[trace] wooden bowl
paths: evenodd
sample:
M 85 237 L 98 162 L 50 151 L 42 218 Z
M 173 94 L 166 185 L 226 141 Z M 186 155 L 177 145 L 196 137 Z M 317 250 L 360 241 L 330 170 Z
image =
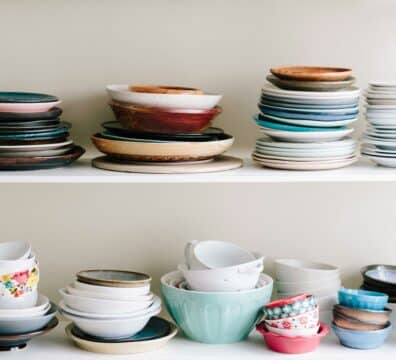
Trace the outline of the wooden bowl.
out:
M 338 304 L 334 306 L 334 311 L 338 314 L 348 318 L 348 319 L 355 320 L 368 323 L 380 325 L 385 325 L 388 323 L 392 310 L 386 308 L 383 310 L 366 310 L 346 307 Z
M 291 67 L 285 67 L 271 68 L 270 70 L 272 74 L 282 79 L 292 80 L 309 81 L 341 81 L 350 78 L 352 74 L 352 70 L 347 68 L 326 67 L 306 66 L 293 66 Z
M 213 119 L 222 112 L 222 108 L 218 106 L 212 109 L 206 110 L 167 109 L 161 108 L 139 106 L 135 105 L 122 103 L 113 101 L 109 104 L 114 113 L 116 118 L 121 124 L 124 127 L 131 130 L 147 132 L 175 134 L 176 133 L 197 133 L 201 132 L 209 127 Z
M 164 94 L 190 94 L 201 95 L 205 92 L 199 89 L 185 87 L 169 86 L 155 85 L 131 85 L 130 87 L 129 85 L 129 90 L 135 92 L 151 93 Z
M 333 311 L 333 320 L 336 325 L 341 328 L 346 329 L 352 330 L 367 331 L 379 330 L 384 328 L 388 325 L 384 324 L 380 325 L 381 324 L 374 324 L 357 320 L 348 317 L 341 314 L 334 310 Z

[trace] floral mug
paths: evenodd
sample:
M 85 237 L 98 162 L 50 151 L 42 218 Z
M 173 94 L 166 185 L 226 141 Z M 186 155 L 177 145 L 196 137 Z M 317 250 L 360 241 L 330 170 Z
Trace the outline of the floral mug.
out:
M 0 275 L 0 298 L 4 297 L 8 297 L 19 298 L 30 293 L 37 290 L 38 285 L 39 281 L 39 269 L 37 261 L 36 263 L 31 269 L 13 273 Z

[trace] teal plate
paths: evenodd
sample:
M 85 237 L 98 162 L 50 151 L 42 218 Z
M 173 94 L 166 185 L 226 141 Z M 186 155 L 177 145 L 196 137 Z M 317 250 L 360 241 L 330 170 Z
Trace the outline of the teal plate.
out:
M 318 127 L 312 127 L 292 125 L 285 124 L 261 119 L 259 115 L 255 115 L 253 118 L 258 125 L 264 127 L 270 128 L 270 129 L 290 131 L 303 132 L 322 132 L 337 131 L 344 130 L 347 128 L 343 126 L 339 127 L 326 128 Z
M 22 92 L 0 92 L 0 103 L 38 103 L 55 102 L 60 100 L 57 97 L 50 95 L 38 93 Z
M 80 330 L 77 326 L 74 325 L 71 331 L 73 335 L 81 339 L 95 342 L 110 343 L 134 342 L 141 341 L 145 341 L 163 337 L 169 334 L 171 328 L 169 322 L 159 317 L 152 317 L 147 324 L 144 329 L 135 335 L 130 337 L 124 338 L 106 339 L 89 335 Z
M 0 134 L 0 140 L 10 140 L 29 139 L 50 138 L 54 138 L 59 137 L 62 135 L 64 135 L 68 134 L 68 128 L 66 127 L 64 128 L 49 131 L 36 133 L 14 134 Z

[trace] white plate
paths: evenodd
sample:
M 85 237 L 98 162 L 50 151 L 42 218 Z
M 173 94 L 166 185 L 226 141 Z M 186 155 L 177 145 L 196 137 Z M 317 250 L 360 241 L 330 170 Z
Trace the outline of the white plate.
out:
M 312 100 L 330 99 L 334 100 L 339 99 L 345 99 L 358 98 L 361 92 L 359 88 L 352 86 L 349 90 L 339 91 L 320 92 L 310 91 L 299 91 L 283 90 L 276 87 L 268 84 L 262 88 L 262 94 L 271 96 L 276 97 L 293 98 L 298 99 L 314 99 Z
M 270 140 L 266 138 L 259 138 L 256 143 L 264 146 L 268 146 L 276 148 L 299 149 L 316 149 L 331 148 L 350 147 L 356 145 L 356 141 L 350 138 L 338 141 L 329 142 L 313 143 L 305 143 L 283 142 L 278 142 Z
M 179 109 L 213 109 L 220 101 L 223 95 L 215 94 L 205 94 L 201 95 L 183 94 L 165 94 L 147 93 L 133 92 L 128 90 L 129 85 L 122 84 L 124 85 L 110 85 L 106 87 L 109 94 L 113 100 L 139 105 L 157 107 Z
M 358 118 L 348 120 L 330 121 L 319 121 L 307 120 L 289 119 L 277 117 L 275 116 L 265 115 L 265 117 L 271 120 L 278 122 L 290 124 L 295 125 L 305 126 L 316 127 L 327 128 L 343 126 L 350 124 L 358 120 Z
M 367 122 L 372 125 L 379 126 L 383 126 L 388 127 L 386 126 L 396 127 L 396 119 L 381 119 L 377 118 L 375 119 L 367 119 Z
M 396 82 L 388 81 L 371 81 L 373 82 L 369 82 L 369 86 L 378 87 L 383 88 L 392 87 L 396 88 Z
M 324 114 L 322 113 L 329 114 L 334 114 L 334 115 L 354 112 L 359 110 L 359 106 L 353 107 L 342 108 L 332 109 L 308 108 L 300 108 L 288 107 L 274 106 L 266 104 L 259 103 L 258 106 L 263 106 L 267 107 L 271 109 L 282 111 L 288 111 L 304 113 L 313 113 Z
M 387 167 L 390 167 L 395 168 L 396 166 L 396 157 L 394 158 L 384 157 L 368 155 L 364 155 L 368 158 L 379 165 Z
M 336 162 L 352 158 L 356 156 L 356 152 L 350 155 L 321 157 L 298 157 L 282 155 L 268 155 L 259 153 L 256 151 L 252 154 L 257 160 L 270 161 L 279 161 L 302 162 Z
M 58 143 L 45 144 L 29 145 L 0 145 L 0 152 L 3 151 L 30 151 L 47 150 L 54 149 L 74 144 L 72 140 L 62 142 Z
M 270 137 L 278 140 L 304 143 L 305 142 L 312 142 L 335 141 L 344 138 L 352 133 L 355 129 L 349 128 L 344 130 L 330 131 L 304 132 L 300 132 L 279 130 L 271 129 L 263 127 L 260 127 L 260 131 Z
M 26 151 L 18 151 L 14 152 L 8 151 L 0 151 L 0 158 L 13 157 L 13 158 L 18 157 L 18 158 L 29 157 L 34 157 L 53 156 L 57 156 L 62 155 L 68 152 L 72 149 L 72 147 L 69 147 L 65 148 L 48 150 Z
M 396 105 L 374 105 L 366 104 L 364 105 L 367 110 L 384 111 L 396 111 Z
M 367 98 L 366 100 L 369 105 L 375 105 L 392 106 L 396 106 L 396 99 L 371 99 Z

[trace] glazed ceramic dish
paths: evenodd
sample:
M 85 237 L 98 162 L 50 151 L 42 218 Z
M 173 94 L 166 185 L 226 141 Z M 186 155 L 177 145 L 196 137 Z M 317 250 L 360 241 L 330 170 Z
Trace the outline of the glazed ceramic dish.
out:
M 312 311 L 316 308 L 316 299 L 311 295 L 302 294 L 276 300 L 264 306 L 264 311 L 265 320 L 273 320 L 282 319 L 286 317 L 298 316 L 298 315 Z
M 145 143 L 129 141 L 116 141 L 103 138 L 99 133 L 92 137 L 92 141 L 99 151 L 111 156 L 129 159 L 139 161 L 188 161 L 206 159 L 220 155 L 226 151 L 232 146 L 234 140 L 233 136 L 225 135 L 226 139 L 217 141 L 199 142 L 158 143 Z
M 350 289 L 341 288 L 338 293 L 339 301 L 340 305 L 353 308 L 365 309 L 370 310 L 383 310 L 388 301 L 388 295 L 378 292 L 362 290 Z
M 30 307 L 26 306 L 22 308 L 11 309 L 7 309 L 1 308 L 0 311 L 0 319 L 9 319 L 24 318 L 29 317 L 40 316 L 47 312 L 50 308 L 50 304 L 49 299 L 45 296 L 40 294 L 37 299 L 36 303 Z
M 53 107 L 47 111 L 41 112 L 26 113 L 26 112 L 20 113 L 22 112 L 0 112 L 0 123 L 5 122 L 13 121 L 14 122 L 37 121 L 57 119 L 62 113 L 62 109 L 57 107 Z
M 343 81 L 351 77 L 352 73 L 352 70 L 347 68 L 329 67 L 305 66 L 293 66 L 289 67 L 270 68 L 271 73 L 281 79 L 304 81 Z
M 37 93 L 21 92 L 8 92 L 0 91 L 0 103 L 40 103 L 57 102 L 60 100 L 56 97 L 51 95 Z
M 91 292 L 96 294 L 94 295 L 99 297 L 103 296 L 110 296 L 118 298 L 120 297 L 126 297 L 135 296 L 146 295 L 150 294 L 150 283 L 143 283 L 139 286 L 133 287 L 117 287 L 113 286 L 97 285 L 83 282 L 79 281 L 74 281 L 73 285 L 76 289 Z
M 0 114 L 1 112 L 10 113 L 36 113 L 47 112 L 53 108 L 59 106 L 61 102 L 59 101 L 55 101 L 53 102 L 30 103 L 1 103 L 0 101 Z
M 10 261 L 28 259 L 31 253 L 31 245 L 25 241 L 20 240 L 16 241 L 0 242 L 0 261 L 7 260 L 12 260 Z
M 333 310 L 333 321 L 335 325 L 339 327 L 344 329 L 364 331 L 368 331 L 379 330 L 385 328 L 388 322 L 384 324 L 379 324 L 366 322 L 350 318 L 347 316 L 340 313 L 335 310 Z
M 109 85 L 106 89 L 113 100 L 125 103 L 150 107 L 157 107 L 171 109 L 191 109 L 206 110 L 211 109 L 218 105 L 223 95 L 215 94 L 205 94 L 201 95 L 191 94 L 168 94 L 148 93 L 134 92 L 130 91 L 128 85 Z
M 87 337 L 75 332 L 72 323 L 66 329 L 66 334 L 76 345 L 82 349 L 90 352 L 113 355 L 123 355 L 147 352 L 156 350 L 166 345 L 168 341 L 172 339 L 177 333 L 177 328 L 173 324 L 169 323 L 169 331 L 164 335 L 149 339 L 143 340 L 131 340 L 127 338 L 123 341 L 108 341 L 87 339 Z M 150 321 L 154 319 L 161 319 L 153 317 Z
M 78 281 L 84 283 L 93 285 L 97 285 L 111 287 L 138 287 L 143 286 L 151 282 L 151 278 L 149 275 L 141 273 L 129 271 L 115 270 L 84 270 L 86 271 L 81 271 L 76 274 Z
M 52 150 L 69 146 L 73 144 L 73 140 L 66 140 L 68 141 L 57 142 L 45 144 L 29 145 L 0 145 L 0 153 L 3 152 L 8 152 L 12 151 L 15 152 L 22 151 L 20 152 L 33 151 L 41 151 Z
M 166 109 L 150 107 L 138 106 L 130 104 L 124 104 L 116 102 L 111 102 L 110 105 L 114 113 L 116 118 L 125 128 L 133 130 L 145 132 L 166 133 L 170 134 L 175 133 L 181 133 L 200 132 L 208 128 L 215 117 L 221 113 L 222 110 L 219 106 L 212 109 L 204 110 L 176 109 Z

